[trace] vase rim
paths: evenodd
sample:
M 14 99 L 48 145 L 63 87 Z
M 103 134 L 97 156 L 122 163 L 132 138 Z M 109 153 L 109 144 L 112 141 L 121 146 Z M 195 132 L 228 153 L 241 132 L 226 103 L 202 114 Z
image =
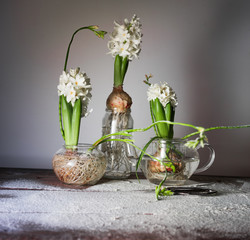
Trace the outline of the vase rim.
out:
M 126 113 L 131 112 L 131 109 L 129 108 L 127 108 L 126 111 L 120 113 Z M 108 112 L 114 112 L 114 110 L 106 108 L 105 111 Z
M 175 143 L 186 142 L 187 140 L 186 139 L 178 138 L 164 138 L 158 137 L 160 138 L 157 138 L 153 141 L 159 141 L 160 140 L 162 142 L 170 142 Z
M 87 143 L 79 143 L 76 145 L 70 145 L 64 144 L 63 146 L 66 148 L 73 148 L 86 147 L 90 148 L 92 145 L 93 144 Z

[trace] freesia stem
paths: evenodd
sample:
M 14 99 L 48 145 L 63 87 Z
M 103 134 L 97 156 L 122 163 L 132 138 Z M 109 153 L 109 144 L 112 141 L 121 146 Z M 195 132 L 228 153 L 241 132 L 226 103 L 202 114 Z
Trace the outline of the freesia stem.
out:
M 232 129 L 249 128 L 250 126 L 250 125 L 232 126 L 221 126 L 206 128 L 206 129 L 202 127 L 192 125 L 192 124 L 183 123 L 179 122 L 174 122 L 163 120 L 164 121 L 159 121 L 155 122 L 149 126 L 145 128 L 131 129 L 125 130 L 118 132 L 110 134 L 105 135 L 99 139 L 94 143 L 90 149 L 93 149 L 101 143 L 105 142 L 108 139 L 112 136 L 120 135 L 125 136 L 133 136 L 129 133 L 136 132 L 144 132 L 150 129 L 156 125 L 161 123 L 165 123 L 173 125 L 178 125 L 193 128 L 199 131 L 194 132 L 183 137 L 182 139 L 187 139 L 187 138 L 201 133 L 201 131 L 204 131 L 205 132 L 214 130 L 219 129 Z M 124 141 L 124 139 L 120 139 L 120 141 Z
M 82 27 L 76 30 L 73 34 L 69 44 L 68 47 L 66 55 L 65 63 L 64 67 L 64 71 L 66 71 L 67 67 L 68 58 L 71 46 L 71 45 L 76 34 L 80 31 L 84 29 L 88 29 L 92 31 L 99 37 L 103 38 L 106 33 L 105 31 L 96 31 L 97 28 L 98 30 L 98 26 L 85 26 L 87 27 Z
M 249 128 L 250 126 L 250 125 L 243 125 L 239 126 L 224 126 L 212 127 L 204 129 L 204 132 L 206 132 L 218 129 L 236 129 L 245 128 Z M 195 135 L 199 134 L 200 132 L 198 131 L 196 132 L 194 132 L 183 137 L 182 139 L 186 139 Z
M 140 164 L 141 159 L 144 154 L 148 155 L 151 158 L 157 161 L 161 161 L 160 160 L 149 154 L 146 151 L 147 148 L 152 141 L 161 137 L 157 136 L 153 138 L 145 145 L 143 149 L 142 149 L 138 147 L 134 144 L 132 139 L 112 139 L 109 137 L 120 135 L 129 137 L 133 136 L 129 133 L 136 132 L 144 132 L 148 130 L 158 124 L 165 123 L 172 125 L 179 125 L 193 128 L 198 130 L 194 132 L 183 137 L 182 139 L 186 139 L 187 138 L 195 135 L 200 134 L 200 139 L 202 139 L 201 145 L 202 147 L 204 146 L 203 141 L 205 137 L 204 132 L 206 132 L 219 129 L 230 129 L 249 128 L 250 126 L 250 125 L 232 126 L 222 126 L 206 128 L 195 126 L 191 124 L 182 123 L 178 122 L 174 122 L 163 120 L 165 121 L 158 121 L 145 128 L 131 129 L 126 130 L 106 135 L 102 137 L 93 144 L 89 151 L 93 150 L 95 147 L 102 143 L 109 141 L 119 141 L 124 142 L 134 147 L 140 151 L 141 153 L 139 158 L 138 159 L 136 167 L 136 175 L 138 179 L 137 172 L 137 170 Z M 161 185 L 165 182 L 167 174 L 165 177 L 161 182 L 156 188 L 155 191 L 157 201 L 160 194 L 161 195 L 170 195 L 174 194 L 172 192 L 165 189 L 161 190 Z M 199 143 L 199 141 L 197 141 L 195 146 Z M 192 146 L 192 144 L 189 145 Z

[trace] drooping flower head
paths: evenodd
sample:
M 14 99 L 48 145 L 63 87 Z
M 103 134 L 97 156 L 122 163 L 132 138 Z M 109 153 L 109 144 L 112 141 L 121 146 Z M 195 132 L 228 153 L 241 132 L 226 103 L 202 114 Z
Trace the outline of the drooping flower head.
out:
M 115 26 L 113 31 L 110 37 L 111 39 L 108 43 L 108 47 L 110 51 L 109 53 L 114 57 L 118 55 L 124 58 L 126 57 L 130 60 L 133 60 L 134 58 L 138 58 L 141 48 L 141 40 L 142 36 L 141 29 L 141 24 L 138 17 L 134 15 L 131 20 L 130 22 L 126 19 L 125 19 L 123 24 L 121 24 L 121 25 L 116 22 L 114 22 Z
M 88 104 L 92 96 L 91 93 L 92 88 L 90 83 L 90 79 L 88 77 L 85 72 L 80 72 L 80 68 L 75 68 L 77 69 L 70 69 L 68 73 L 68 71 L 63 71 L 62 74 L 59 79 L 59 85 L 57 86 L 58 90 L 58 95 L 60 96 L 62 95 L 66 97 L 67 102 L 72 104 L 73 107 L 77 99 L 81 99 L 82 103 L 82 116 L 86 116 L 88 114 L 87 111 Z
M 150 84 L 150 86 L 148 89 L 147 93 L 148 101 L 155 100 L 157 97 L 163 106 L 164 107 L 170 102 L 172 107 L 176 107 L 178 103 L 177 101 L 177 97 L 175 93 L 172 88 L 167 84 L 169 83 L 163 82 L 165 83 L 161 83 L 160 85 L 156 83 L 157 84 Z

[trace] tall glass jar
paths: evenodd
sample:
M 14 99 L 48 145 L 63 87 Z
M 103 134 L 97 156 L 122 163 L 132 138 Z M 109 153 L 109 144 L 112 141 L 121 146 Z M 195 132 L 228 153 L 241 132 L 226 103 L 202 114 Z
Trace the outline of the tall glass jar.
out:
M 131 160 L 135 153 L 134 148 L 127 144 L 123 142 L 115 141 L 110 141 L 102 144 L 102 152 L 104 152 L 106 156 L 107 162 L 107 166 L 106 171 L 104 176 L 107 178 L 116 179 L 124 179 L 129 177 L 131 173 L 132 169 L 132 165 Z M 131 110 L 129 109 L 125 112 L 119 112 L 112 110 L 106 109 L 106 112 L 102 122 L 102 135 L 106 135 L 124 130 L 133 129 L 133 119 L 131 115 Z M 114 136 L 110 138 L 124 138 L 126 137 L 120 136 Z

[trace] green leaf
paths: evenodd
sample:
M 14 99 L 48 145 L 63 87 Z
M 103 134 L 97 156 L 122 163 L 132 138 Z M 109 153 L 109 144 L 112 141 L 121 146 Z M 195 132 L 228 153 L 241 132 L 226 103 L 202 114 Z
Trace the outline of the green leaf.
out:
M 79 31 L 86 29 L 88 29 L 92 31 L 99 37 L 104 38 L 104 36 L 107 32 L 99 30 L 100 31 L 96 31 L 97 28 L 98 30 L 98 26 L 94 25 L 90 25 L 92 26 L 88 26 L 82 27 L 76 30 L 73 34 L 69 43 L 67 50 L 65 61 L 64 67 L 64 71 L 66 71 L 67 67 L 68 59 L 71 46 L 75 36 Z
M 61 134 L 65 142 L 65 135 L 63 127 L 62 118 L 62 109 L 61 111 L 62 107 L 62 96 L 59 96 L 59 121 Z
M 171 104 L 170 101 L 165 107 L 164 112 L 165 110 L 165 118 L 166 118 L 165 120 L 173 122 L 174 121 L 174 117 L 175 113 L 174 109 Z M 168 124 L 168 134 L 167 138 L 172 139 L 174 134 L 173 127 L 173 125 Z
M 61 103 L 62 109 L 61 107 L 63 122 L 64 132 L 65 140 L 65 144 L 68 145 L 72 145 L 70 144 L 71 138 L 71 127 L 72 121 L 71 123 L 72 109 L 72 104 L 67 102 L 66 98 L 67 97 L 63 96 L 61 98 L 62 102 Z
M 155 121 L 159 121 L 166 120 L 165 113 L 164 109 L 158 98 L 154 99 L 156 100 L 151 100 L 152 102 L 152 110 L 155 120 Z M 157 124 L 158 133 L 160 137 L 164 138 L 168 137 L 168 124 L 164 123 L 161 123 Z
M 165 188 L 161 189 L 161 191 L 159 193 L 160 196 L 171 196 L 175 193 L 174 192 L 166 188 Z
M 150 111 L 152 122 L 153 124 L 155 121 L 154 114 L 153 113 L 153 109 L 152 111 L 153 107 L 153 101 L 151 101 L 149 102 L 150 106 Z M 156 136 L 159 136 L 159 134 L 157 130 L 157 128 L 155 125 L 153 126 Z
M 165 176 L 164 178 L 156 188 L 155 191 L 157 201 L 159 199 L 159 195 L 161 191 L 161 187 L 162 185 L 166 180 L 167 176 L 167 172 L 166 171 Z
M 78 143 L 80 129 L 81 115 L 82 107 L 82 103 L 80 99 L 77 99 L 75 102 L 73 109 L 72 116 L 71 134 L 71 141 L 70 145 L 77 145 Z
M 129 62 L 127 57 L 126 56 L 123 60 L 122 58 L 121 74 L 122 84 L 123 84 L 125 76 L 126 73 L 128 68 Z
M 121 69 L 122 65 L 122 57 L 121 57 L 118 55 L 116 55 L 114 65 L 114 86 L 117 87 L 122 85 Z

